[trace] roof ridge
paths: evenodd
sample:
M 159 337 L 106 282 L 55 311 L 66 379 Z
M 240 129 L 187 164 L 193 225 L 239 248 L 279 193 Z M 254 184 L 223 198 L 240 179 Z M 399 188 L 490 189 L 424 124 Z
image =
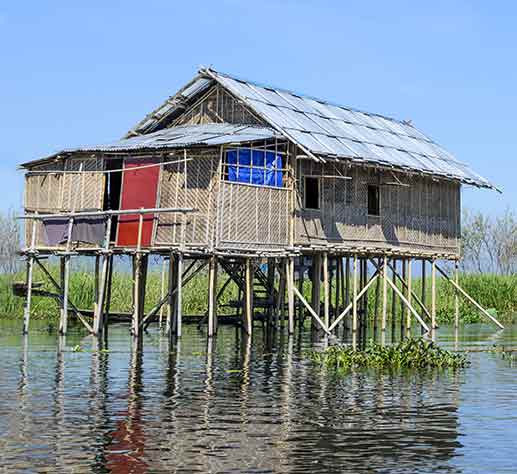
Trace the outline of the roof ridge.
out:
M 207 71 L 236 80 L 241 82 L 245 82 L 254 86 L 286 93 L 299 97 L 313 100 L 317 102 L 351 111 L 357 113 L 359 113 L 370 116 L 378 117 L 398 123 L 403 125 L 410 126 L 416 130 L 419 131 L 413 124 L 405 120 L 402 120 L 382 114 L 370 112 L 353 107 L 341 104 L 307 94 L 295 91 L 282 87 L 278 87 L 271 84 L 267 84 L 237 76 L 223 71 L 219 71 L 210 66 L 211 67 L 203 67 L 199 69 L 198 73 L 206 73 Z

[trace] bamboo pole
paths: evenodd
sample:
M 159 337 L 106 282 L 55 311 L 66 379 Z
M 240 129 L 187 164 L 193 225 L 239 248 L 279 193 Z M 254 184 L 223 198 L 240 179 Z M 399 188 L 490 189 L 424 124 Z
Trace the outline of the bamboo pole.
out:
M 287 259 L 281 257 L 279 267 L 279 277 L 278 296 L 276 304 L 275 313 L 275 327 L 279 327 L 279 317 L 282 321 L 282 332 L 285 325 L 285 297 L 287 282 Z
M 209 261 L 208 274 L 208 338 L 213 337 L 216 333 L 217 324 L 216 320 L 217 316 L 217 299 L 216 295 L 217 279 L 217 256 L 212 256 Z
M 169 260 L 168 287 L 168 307 L 166 325 L 166 335 L 167 333 L 171 342 L 175 333 L 174 322 L 174 301 L 175 293 L 173 293 L 175 286 L 176 279 L 175 278 L 175 271 L 174 254 L 170 251 Z
M 348 304 L 348 305 L 344 310 L 334 321 L 329 328 L 329 331 L 332 331 L 341 321 L 349 312 L 354 306 L 354 301 L 356 306 L 359 299 L 363 297 L 363 296 L 367 291 L 370 286 L 377 280 L 379 276 L 379 272 L 376 272 L 361 290 L 354 298 L 352 302 Z
M 434 331 L 437 327 L 436 320 L 436 262 L 434 258 L 431 261 L 431 326 Z
M 474 306 L 483 314 L 493 322 L 501 329 L 504 329 L 504 326 L 484 308 L 472 297 L 458 284 L 452 279 L 439 267 L 435 263 L 435 269 L 437 269 L 443 277 L 444 277 L 453 285 L 456 290 L 460 293 Z
M 182 336 L 182 318 L 183 280 L 183 276 L 184 258 L 183 253 L 178 253 L 176 260 L 176 293 L 174 301 L 175 301 L 175 317 L 176 335 L 178 338 Z
M 323 267 L 323 277 L 324 299 L 324 323 L 326 327 L 329 327 L 330 319 L 330 301 L 329 280 L 328 257 L 328 253 L 324 252 L 322 257 L 323 263 L 322 261 Z
M 321 254 L 317 253 L 312 256 L 312 282 L 311 301 L 311 305 L 315 313 L 320 317 L 320 308 L 321 286 L 321 277 L 322 263 Z
M 324 324 L 317 313 L 316 313 L 312 307 L 306 300 L 300 292 L 296 287 L 293 287 L 294 292 L 295 294 L 300 300 L 307 309 L 314 319 L 326 333 L 330 335 L 330 331 L 329 330 Z
M 400 335 L 401 339 L 405 337 L 405 323 L 406 321 L 404 304 L 401 299 L 400 310 Z M 407 258 L 401 259 L 402 273 L 403 288 L 407 288 Z M 406 298 L 407 300 L 407 295 Z
M 272 324 L 273 312 L 276 306 L 273 295 L 274 295 L 275 268 L 276 263 L 274 258 L 267 258 L 267 291 L 268 297 L 267 316 L 267 320 L 268 324 Z
M 409 258 L 407 264 L 407 299 L 410 305 L 412 303 L 412 263 L 413 263 L 411 258 Z M 408 338 L 411 334 L 411 313 L 408 307 L 406 315 L 406 332 Z
M 251 258 L 245 258 L 245 272 L 244 311 L 244 329 L 247 334 L 250 335 L 252 334 L 253 319 L 253 277 L 254 273 L 253 268 L 253 264 Z
M 358 261 L 357 254 L 354 254 L 353 259 L 353 281 L 352 285 L 353 289 L 352 312 L 352 332 L 355 333 L 357 332 L 357 327 L 358 323 L 357 318 L 358 314 L 357 295 L 358 288 L 357 290 L 358 282 L 357 283 L 358 273 Z
M 59 328 L 59 333 L 62 335 L 66 335 L 67 331 L 68 313 L 69 292 L 70 274 L 70 256 L 66 255 L 64 258 L 63 281 L 63 309 L 61 313 Z
M 458 292 L 455 292 L 455 323 L 454 325 L 457 330 L 459 326 L 459 296 Z M 459 286 L 459 261 L 455 259 L 455 280 L 456 286 Z
M 108 268 L 109 266 L 107 281 L 106 298 L 105 307 L 105 311 L 103 319 L 104 329 L 103 327 L 103 332 L 106 338 L 108 328 L 110 308 L 111 304 L 111 300 L 113 275 L 113 257 L 111 254 L 109 257 Z
M 413 307 L 408 301 L 403 294 L 397 287 L 395 283 L 388 279 L 387 281 L 392 288 L 393 290 L 403 302 L 404 302 L 411 312 L 413 314 L 420 324 L 425 330 L 425 332 L 430 332 L 429 328 L 422 319 Z
M 395 340 L 396 321 L 397 306 L 396 293 L 391 284 L 392 290 L 392 296 L 391 315 L 392 317 L 391 324 L 392 340 Z M 393 258 L 392 276 L 391 280 L 387 283 L 395 282 L 395 276 L 397 268 L 397 259 Z
M 384 334 L 386 330 L 387 316 L 387 303 L 388 305 L 387 296 L 387 290 L 388 268 L 388 260 L 386 255 L 383 256 L 382 278 L 383 282 L 382 301 L 382 311 L 381 330 Z
M 373 320 L 373 327 L 374 337 L 375 337 L 378 331 L 378 320 L 379 314 L 380 296 L 381 278 L 378 278 L 376 283 L 375 292 L 375 302 Z M 378 265 L 377 268 L 381 268 L 381 262 L 379 257 L 378 261 Z
M 288 305 L 288 334 L 293 334 L 294 332 L 295 300 L 294 297 L 294 290 L 295 286 L 294 277 L 294 257 L 290 256 L 287 259 L 287 266 L 286 270 L 287 276 L 287 283 Z
M 161 274 L 160 299 L 164 298 L 166 294 L 167 280 L 167 261 L 164 257 L 162 261 Z M 162 305 L 159 312 L 159 329 L 161 330 L 163 327 L 163 319 L 165 311 L 165 307 L 166 306 Z

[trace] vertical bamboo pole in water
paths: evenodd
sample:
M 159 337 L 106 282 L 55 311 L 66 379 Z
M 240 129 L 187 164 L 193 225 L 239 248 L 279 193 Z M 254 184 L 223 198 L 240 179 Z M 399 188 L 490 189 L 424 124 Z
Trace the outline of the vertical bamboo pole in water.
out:
M 253 267 L 253 263 L 251 258 L 245 258 L 245 275 L 244 308 L 244 330 L 250 337 L 252 333 L 253 321 L 253 273 L 254 275 Z
M 216 292 L 217 284 L 217 265 L 218 265 L 216 256 L 212 256 L 209 261 L 208 274 L 208 337 L 212 337 L 216 334 L 217 322 L 216 320 L 217 316 L 217 296 Z
M 391 324 L 392 340 L 395 340 L 396 316 L 397 310 L 397 296 L 395 291 L 392 286 L 392 306 L 391 311 L 392 319 Z M 397 270 L 397 259 L 393 258 L 393 263 L 392 280 L 395 285 L 397 284 L 395 273 Z
M 175 314 L 176 334 L 177 338 L 182 336 L 182 301 L 183 291 L 182 293 L 183 279 L 184 256 L 181 252 L 177 255 L 176 262 L 176 293 L 174 301 L 175 301 Z
M 354 254 L 353 259 L 353 276 L 352 287 L 353 291 L 352 300 L 352 330 L 353 334 L 356 334 L 358 325 L 358 308 L 357 301 L 358 283 L 357 278 L 358 280 L 358 259 L 357 254 Z
M 165 257 L 162 259 L 161 274 L 160 299 L 161 301 L 165 297 L 167 285 L 167 261 Z M 163 319 L 165 312 L 165 305 L 162 305 L 159 311 L 159 329 L 162 330 L 163 326 Z
M 405 336 L 405 319 L 406 307 L 404 301 L 400 298 L 400 336 L 402 340 Z M 401 290 L 404 294 L 405 289 L 407 286 L 407 261 L 406 257 L 401 259 L 402 273 L 402 286 Z
M 427 308 L 426 303 L 426 268 L 427 260 L 422 258 L 421 263 L 421 297 L 422 305 Z M 421 326 L 421 332 L 423 332 L 423 328 Z
M 409 258 L 407 264 L 407 295 L 406 297 L 410 305 L 412 305 L 412 258 Z M 406 334 L 409 338 L 411 334 L 411 312 L 408 306 L 406 314 Z
M 431 328 L 433 332 L 437 328 L 436 321 L 436 262 L 434 257 L 431 263 L 432 264 L 431 269 L 431 317 L 432 321 Z
M 455 291 L 455 324 L 454 322 L 455 329 L 458 329 L 459 325 L 459 295 L 458 291 Z M 458 286 L 459 286 L 459 261 L 455 259 L 455 281 Z
M 321 254 L 315 253 L 312 258 L 312 285 L 311 302 L 311 306 L 319 318 L 320 315 L 320 307 L 321 285 L 321 271 L 322 263 Z M 312 324 L 313 329 L 317 327 L 314 322 L 314 318 L 311 318 Z
M 287 282 L 288 304 L 288 332 L 290 335 L 294 333 L 294 323 L 295 309 L 294 286 L 295 285 L 294 278 L 294 257 L 291 256 L 287 258 L 287 266 L 286 270 L 287 276 Z
M 324 251 L 323 256 L 323 276 L 324 298 L 324 324 L 328 329 L 330 322 L 330 297 L 329 278 L 328 257 L 328 253 Z
M 388 260 L 386 255 L 383 256 L 382 277 L 382 282 L 383 286 L 382 295 L 382 312 L 381 329 L 384 338 L 386 329 L 387 317 L 387 303 L 388 305 L 387 296 L 387 292 L 388 264 L 387 266 Z

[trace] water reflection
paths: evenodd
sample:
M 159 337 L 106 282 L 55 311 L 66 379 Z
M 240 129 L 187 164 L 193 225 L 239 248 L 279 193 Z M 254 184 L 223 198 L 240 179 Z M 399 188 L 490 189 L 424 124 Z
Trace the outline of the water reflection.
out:
M 271 334 L 257 331 L 252 340 L 231 328 L 221 328 L 217 338 L 209 342 L 193 328 L 188 328 L 182 341 L 170 343 L 156 333 L 146 336 L 143 352 L 136 345 L 128 351 L 131 341 L 125 326 L 115 326 L 110 329 L 110 347 L 100 347 L 96 338 L 79 339 L 71 334 L 66 341 L 55 336 L 38 334 L 14 339 L 1 346 L 0 372 L 4 386 L 0 405 L 1 465 L 14 471 L 22 469 L 35 472 L 47 468 L 57 472 L 83 471 L 123 473 L 168 472 L 248 472 L 351 473 L 393 472 L 400 473 L 463 472 L 459 456 L 464 448 L 460 422 L 461 394 L 466 382 L 464 372 L 387 373 L 358 371 L 341 378 L 306 361 L 303 352 L 312 347 L 323 347 L 322 341 L 311 342 L 311 334 L 302 333 L 293 338 L 280 333 Z M 82 352 L 70 351 L 78 342 L 86 349 Z

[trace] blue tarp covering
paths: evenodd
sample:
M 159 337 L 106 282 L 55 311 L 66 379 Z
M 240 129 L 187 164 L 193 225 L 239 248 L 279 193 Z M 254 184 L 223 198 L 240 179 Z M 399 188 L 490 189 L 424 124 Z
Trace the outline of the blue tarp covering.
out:
M 267 151 L 243 149 L 237 150 L 227 150 L 228 176 L 229 181 L 271 186 L 282 187 L 282 160 L 281 155 Z M 251 164 L 252 168 L 248 168 Z M 250 170 L 251 172 L 251 180 L 250 177 Z

